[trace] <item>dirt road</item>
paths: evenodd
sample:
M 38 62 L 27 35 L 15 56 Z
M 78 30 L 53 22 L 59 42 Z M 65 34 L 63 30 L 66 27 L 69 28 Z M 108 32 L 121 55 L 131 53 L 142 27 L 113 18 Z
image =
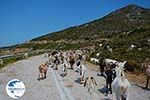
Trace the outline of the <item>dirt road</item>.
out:
M 47 79 L 39 81 L 37 80 L 38 72 L 38 66 L 48 60 L 46 57 L 45 59 L 43 54 L 38 56 L 32 57 L 26 60 L 22 60 L 17 62 L 13 64 L 11 64 L 0 70 L 0 100 L 13 100 L 7 94 L 5 90 L 8 81 L 12 79 L 16 79 L 16 78 L 22 81 L 25 85 L 26 90 L 25 93 L 19 100 L 115 100 L 115 98 L 114 94 L 108 95 L 104 95 L 105 85 L 105 80 L 104 78 L 97 75 L 99 72 L 96 71 L 89 68 L 90 66 L 89 64 L 85 65 L 88 67 L 86 74 L 86 76 L 93 76 L 96 78 L 98 85 L 96 88 L 97 91 L 93 93 L 89 93 L 86 88 L 81 85 L 78 80 L 79 76 L 79 73 L 78 73 L 73 70 L 69 69 L 68 71 L 68 75 L 64 78 L 60 76 L 61 72 L 60 69 L 57 71 L 54 70 L 50 68 L 49 67 L 48 72 Z M 136 84 L 132 84 L 132 86 L 130 90 L 129 100 L 150 100 L 150 90 L 145 90 L 141 88 L 142 87 Z

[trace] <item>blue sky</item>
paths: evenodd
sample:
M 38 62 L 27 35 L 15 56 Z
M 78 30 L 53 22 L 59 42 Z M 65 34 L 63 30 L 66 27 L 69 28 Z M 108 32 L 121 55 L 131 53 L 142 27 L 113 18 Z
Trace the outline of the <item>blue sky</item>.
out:
M 150 0 L 0 0 L 0 46 L 7 46 L 25 42 L 26 41 L 31 40 L 31 39 L 48 33 L 58 31 L 67 28 L 67 27 L 79 25 L 102 17 L 106 15 L 115 10 L 125 6 L 129 4 L 135 4 L 143 7 L 150 8 Z

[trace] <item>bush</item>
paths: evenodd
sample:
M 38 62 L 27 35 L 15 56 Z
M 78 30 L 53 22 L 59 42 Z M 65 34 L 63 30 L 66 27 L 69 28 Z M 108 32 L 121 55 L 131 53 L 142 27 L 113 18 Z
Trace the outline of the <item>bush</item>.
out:
M 141 72 L 142 71 L 140 62 L 133 60 L 128 60 L 128 62 L 131 66 L 132 67 L 133 67 L 135 72 Z

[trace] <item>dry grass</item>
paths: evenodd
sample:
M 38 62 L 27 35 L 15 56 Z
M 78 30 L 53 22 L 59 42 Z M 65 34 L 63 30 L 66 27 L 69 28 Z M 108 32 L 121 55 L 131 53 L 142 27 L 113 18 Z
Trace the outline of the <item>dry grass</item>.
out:
M 139 74 L 126 72 L 125 74 L 128 80 L 141 85 L 144 86 L 145 86 L 146 82 L 146 78 L 144 74 L 144 73 Z
M 144 73 L 139 73 L 133 72 L 135 73 L 127 72 L 126 71 L 125 75 L 129 81 L 134 83 L 139 84 L 143 86 L 145 86 L 146 82 L 146 77 Z M 94 71 L 99 71 L 99 69 L 98 65 L 95 65 L 88 62 L 85 63 L 88 64 L 89 68 Z M 150 85 L 150 82 L 149 83 Z

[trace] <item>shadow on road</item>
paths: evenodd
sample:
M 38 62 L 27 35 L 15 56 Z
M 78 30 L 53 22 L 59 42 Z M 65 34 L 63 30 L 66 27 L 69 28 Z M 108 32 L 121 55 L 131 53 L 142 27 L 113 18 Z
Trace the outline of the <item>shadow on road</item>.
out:
M 100 99 L 103 100 L 114 100 L 109 98 L 103 98 L 105 99 Z
M 103 88 L 99 89 L 98 90 L 98 91 L 106 96 L 108 95 L 108 91 L 106 87 L 104 86 Z
M 142 89 L 149 91 L 150 91 L 150 88 L 145 88 L 144 86 L 134 83 L 131 84 L 141 88 Z
M 106 80 L 106 76 L 103 74 L 97 73 L 97 76 L 104 77 Z
M 80 84 L 80 78 L 76 78 L 78 79 L 75 80 L 73 81 L 79 84 Z

